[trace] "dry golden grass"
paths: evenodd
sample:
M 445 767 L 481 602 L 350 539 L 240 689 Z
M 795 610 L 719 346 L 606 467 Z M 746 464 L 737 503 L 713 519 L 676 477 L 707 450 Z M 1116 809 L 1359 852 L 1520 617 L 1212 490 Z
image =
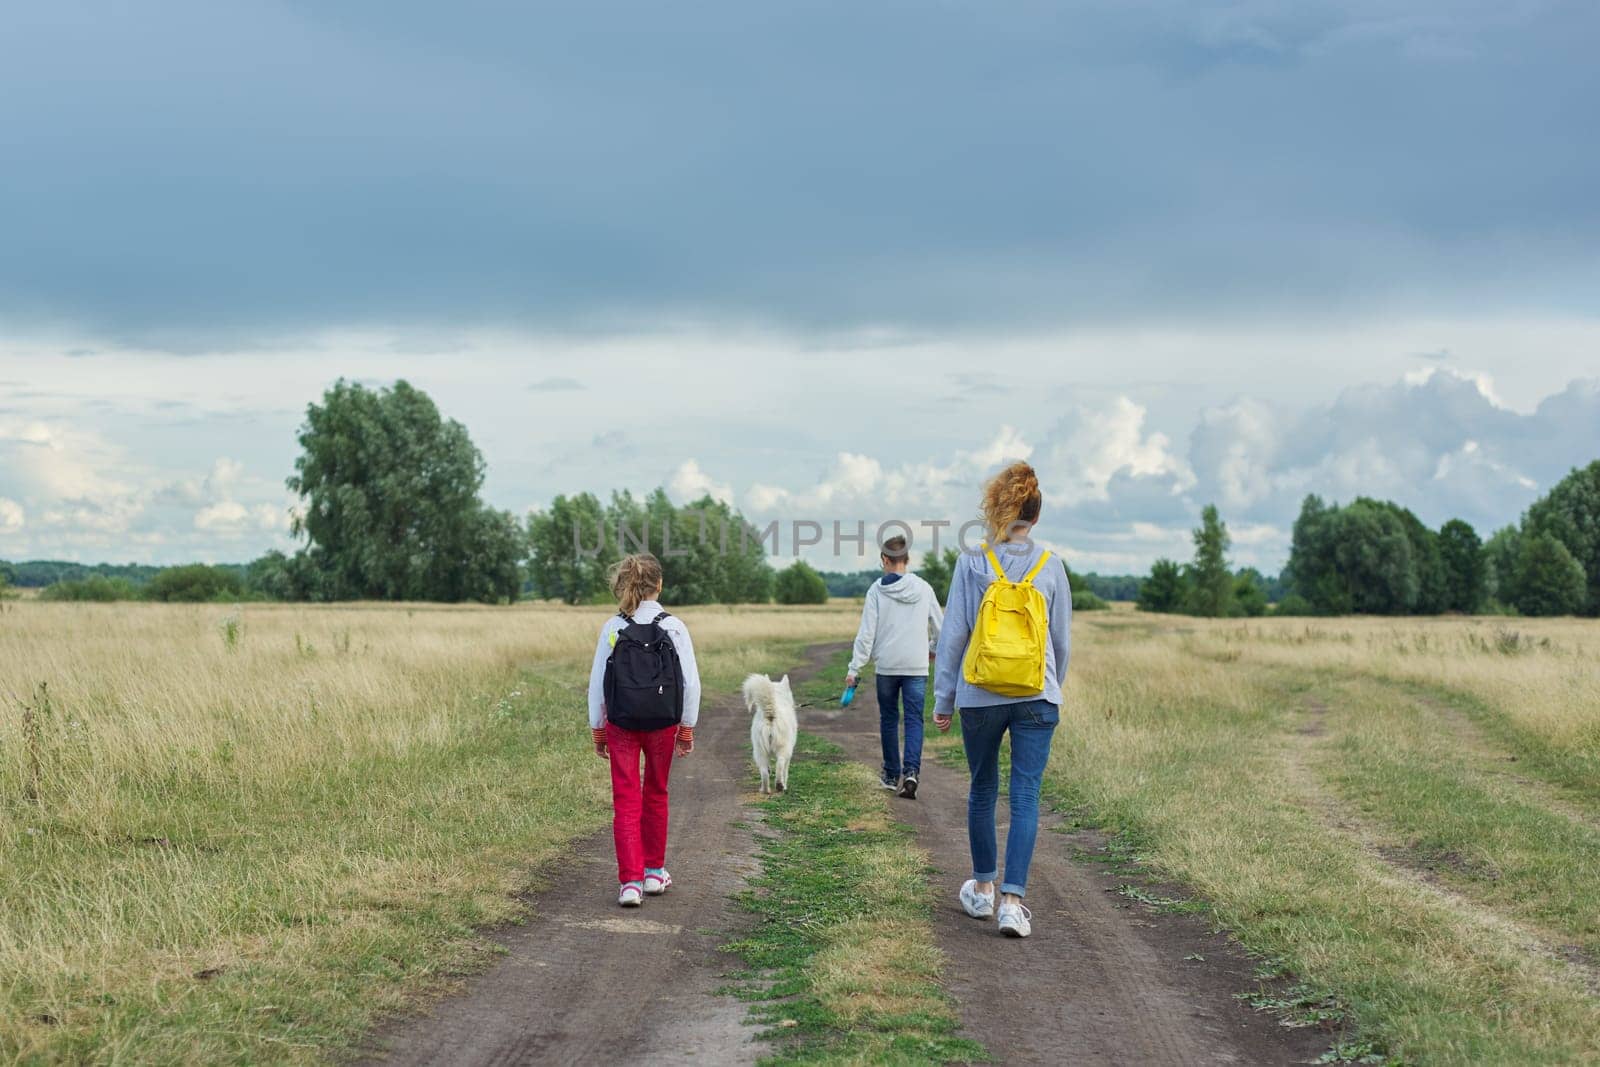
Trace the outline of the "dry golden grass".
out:
M 1600 623 L 1585 619 L 1457 618 L 1395 620 L 1354 618 L 1331 620 L 1281 619 L 1222 624 L 1209 629 L 1208 639 L 1234 642 L 1251 661 L 1379 675 L 1471 692 L 1506 712 L 1522 727 L 1557 744 L 1593 745 L 1600 741 Z
M 603 608 L 517 607 L 64 604 L 24 601 L 0 613 L 0 1042 L 0 1062 L 312 1062 L 357 1039 L 374 1016 L 474 961 L 469 927 L 511 917 L 515 892 L 560 845 L 605 818 L 605 784 L 587 753 L 584 685 Z M 803 642 L 849 636 L 855 619 L 848 607 L 692 608 L 678 612 L 691 627 L 710 693 L 728 690 L 747 669 L 767 669 Z M 34 730 L 26 731 L 19 703 L 34 706 Z M 36 753 L 39 797 L 29 800 Z
M 1063 719 L 1046 784 L 1097 821 L 1129 831 L 1136 846 L 1163 871 L 1191 884 L 1214 903 L 1220 921 L 1257 950 L 1287 958 L 1299 974 L 1342 996 L 1366 1033 L 1416 1063 L 1591 1063 L 1600 1057 L 1600 1004 L 1592 990 L 1600 947 L 1600 780 L 1593 777 L 1600 699 L 1600 624 L 1585 621 L 1306 619 L 1226 621 L 1111 613 L 1078 618 Z

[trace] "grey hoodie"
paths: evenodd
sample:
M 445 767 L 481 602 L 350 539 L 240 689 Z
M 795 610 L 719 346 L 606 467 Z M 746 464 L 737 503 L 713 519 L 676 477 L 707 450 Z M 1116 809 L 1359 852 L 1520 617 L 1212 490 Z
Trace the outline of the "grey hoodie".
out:
M 866 595 L 860 624 L 848 670 L 849 675 L 857 675 L 867 662 L 875 662 L 877 674 L 891 676 L 927 675 L 930 655 L 936 646 L 944 616 L 932 587 L 917 575 L 908 572 L 904 574 L 888 574 L 872 584 Z

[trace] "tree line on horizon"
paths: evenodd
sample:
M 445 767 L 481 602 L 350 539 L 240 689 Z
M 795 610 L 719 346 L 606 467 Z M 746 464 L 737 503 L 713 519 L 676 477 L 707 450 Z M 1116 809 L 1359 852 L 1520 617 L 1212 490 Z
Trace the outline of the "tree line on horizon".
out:
M 679 508 L 658 488 L 640 500 L 624 490 L 603 505 L 589 492 L 561 498 L 522 521 L 481 501 L 485 462 L 460 422 L 442 417 L 432 399 L 403 380 L 379 390 L 341 380 L 311 405 L 297 438 L 302 451 L 286 484 L 302 498 L 292 532 L 306 544 L 292 555 L 274 550 L 245 565 L 194 564 L 170 568 L 24 564 L 22 578 L 45 587 L 41 596 L 57 600 L 290 601 L 398 600 L 509 603 L 527 594 L 576 604 L 609 599 L 605 572 L 628 551 L 655 551 L 660 557 L 674 603 L 818 603 L 829 596 L 820 576 L 801 560 L 775 573 L 756 533 L 738 512 L 708 496 Z M 18 578 L 17 567 L 0 563 L 0 583 Z
M 1600 462 L 1576 469 L 1530 506 L 1518 524 L 1505 526 L 1484 542 L 1468 522 L 1452 518 L 1435 531 L 1400 504 L 1360 496 L 1344 506 L 1308 494 L 1294 525 L 1289 560 L 1281 576 L 1282 600 L 1269 605 L 1269 588 L 1257 571 L 1230 571 L 1226 556 L 1232 540 L 1214 505 L 1207 505 L 1193 534 L 1196 555 L 1188 564 L 1158 559 L 1140 586 L 1137 601 L 1141 610 L 1211 616 L 1383 614 L 1388 615 L 1477 614 L 1600 615 Z
M 404 600 L 509 603 L 527 595 L 574 604 L 606 601 L 606 569 L 629 550 L 656 552 L 675 603 L 822 603 L 831 595 L 860 596 L 881 571 L 818 572 L 799 559 L 780 571 L 772 568 L 759 533 L 736 509 L 707 495 L 680 508 L 659 487 L 641 498 L 615 491 L 606 502 L 589 492 L 560 496 L 522 521 L 481 501 L 485 462 L 460 422 L 442 417 L 432 399 L 403 380 L 377 390 L 341 379 L 309 408 L 297 437 L 302 451 L 286 484 L 302 498 L 292 529 L 306 544 L 292 555 L 274 550 L 247 564 L 157 566 L 0 561 L 0 585 L 44 586 L 44 598 L 66 600 Z M 1343 506 L 1308 495 L 1295 523 L 1289 562 L 1279 577 L 1230 566 L 1231 538 L 1214 505 L 1203 509 L 1192 561 L 1157 560 L 1146 577 L 1069 574 L 1077 611 L 1104 607 L 1106 599 L 1135 599 L 1142 610 L 1214 615 L 1491 612 L 1600 615 L 1600 460 L 1572 473 L 1486 542 L 1460 518 L 1432 530 L 1401 504 L 1360 497 Z M 958 553 L 927 553 L 917 571 L 944 597 Z

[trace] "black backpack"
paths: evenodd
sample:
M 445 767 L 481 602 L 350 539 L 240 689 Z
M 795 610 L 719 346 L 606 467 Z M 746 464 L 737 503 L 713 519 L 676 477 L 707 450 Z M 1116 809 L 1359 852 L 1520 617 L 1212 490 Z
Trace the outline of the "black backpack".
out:
M 680 724 L 683 712 L 683 691 L 679 658 L 671 637 L 661 624 L 669 615 L 663 611 L 649 623 L 638 623 L 622 614 L 625 624 L 617 633 L 606 666 L 603 685 L 607 720 L 620 728 L 635 731 L 653 731 Z

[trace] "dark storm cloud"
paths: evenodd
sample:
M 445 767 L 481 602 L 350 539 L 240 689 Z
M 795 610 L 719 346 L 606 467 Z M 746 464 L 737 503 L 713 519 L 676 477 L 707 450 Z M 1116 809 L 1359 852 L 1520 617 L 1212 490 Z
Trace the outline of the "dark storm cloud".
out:
M 575 330 L 633 328 L 667 317 L 769 323 L 812 333 L 871 322 L 942 328 L 1206 314 L 1250 316 L 1452 307 L 1582 308 L 1598 282 L 1600 151 L 1592 134 L 1600 8 L 1580 3 L 1385 2 L 1059 3 L 584 4 L 350 2 L 122 5 L 36 0 L 9 5 L 0 32 L 0 317 L 180 349 L 369 322 L 449 328 L 489 323 Z

